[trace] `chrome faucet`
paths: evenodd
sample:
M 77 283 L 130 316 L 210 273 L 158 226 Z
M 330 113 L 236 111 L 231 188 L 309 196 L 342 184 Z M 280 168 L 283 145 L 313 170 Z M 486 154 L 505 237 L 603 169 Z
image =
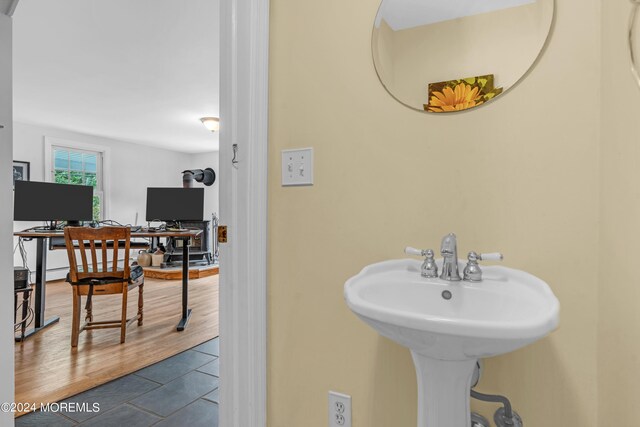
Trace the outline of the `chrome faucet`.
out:
M 443 258 L 443 262 L 442 271 L 440 277 L 441 279 L 449 281 L 459 281 L 462 279 L 459 273 L 457 251 L 457 243 L 456 234 L 451 233 L 443 237 L 441 244 L 441 255 Z
M 455 233 L 451 233 L 443 237 L 441 244 L 441 255 L 443 258 L 442 267 L 442 271 L 439 278 L 443 280 L 454 282 L 463 280 L 467 282 L 482 282 L 482 271 L 478 263 L 479 260 L 496 261 L 501 261 L 504 256 L 500 253 L 487 253 L 479 254 L 473 251 L 468 253 L 468 262 L 463 271 L 464 278 L 460 276 L 458 264 L 457 249 L 457 239 Z M 405 254 L 426 257 L 421 267 L 421 275 L 426 278 L 437 278 L 439 269 L 433 257 L 434 253 L 432 249 L 424 250 L 418 249 L 411 247 L 405 247 Z

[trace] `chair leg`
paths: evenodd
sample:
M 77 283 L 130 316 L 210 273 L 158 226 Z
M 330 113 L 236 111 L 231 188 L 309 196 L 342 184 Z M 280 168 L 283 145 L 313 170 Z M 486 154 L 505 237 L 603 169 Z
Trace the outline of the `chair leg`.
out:
M 86 315 L 85 320 L 89 322 L 91 322 L 93 321 L 92 308 L 92 302 L 90 302 L 86 310 Z
M 144 283 L 143 283 L 139 285 L 138 306 L 138 326 L 139 326 L 143 324 L 143 291 Z
M 72 320 L 71 343 L 71 347 L 77 347 L 79 338 L 80 323 L 81 305 L 81 297 L 78 293 L 77 286 L 74 286 L 73 293 L 73 311 Z
M 125 284 L 123 291 L 122 298 L 122 305 L 121 328 L 121 336 L 120 343 L 124 343 L 125 341 L 127 321 L 127 296 L 128 292 L 127 287 Z

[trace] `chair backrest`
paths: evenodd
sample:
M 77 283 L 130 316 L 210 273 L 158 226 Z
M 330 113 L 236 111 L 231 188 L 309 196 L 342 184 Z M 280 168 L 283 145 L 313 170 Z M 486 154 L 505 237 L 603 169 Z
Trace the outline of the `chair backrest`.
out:
M 64 232 L 66 245 L 70 266 L 70 277 L 73 284 L 84 280 L 108 278 L 128 280 L 130 273 L 129 261 L 130 243 L 130 227 L 103 227 L 99 228 L 79 227 L 65 227 Z M 124 269 L 118 270 L 119 249 L 124 249 Z M 112 265 L 109 269 L 108 260 L 109 248 L 112 252 Z M 77 260 L 76 248 L 80 254 L 81 265 Z M 124 248 L 120 246 L 124 240 Z M 98 260 L 98 253 L 102 255 Z

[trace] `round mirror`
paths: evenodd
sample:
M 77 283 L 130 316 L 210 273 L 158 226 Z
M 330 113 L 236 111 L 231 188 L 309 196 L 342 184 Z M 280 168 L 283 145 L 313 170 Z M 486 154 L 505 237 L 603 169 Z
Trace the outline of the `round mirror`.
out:
M 372 40 L 373 61 L 380 80 L 391 95 L 406 106 L 431 113 L 454 112 L 484 105 L 514 86 L 530 69 L 543 49 L 550 31 L 554 10 L 554 0 L 382 0 L 374 25 Z

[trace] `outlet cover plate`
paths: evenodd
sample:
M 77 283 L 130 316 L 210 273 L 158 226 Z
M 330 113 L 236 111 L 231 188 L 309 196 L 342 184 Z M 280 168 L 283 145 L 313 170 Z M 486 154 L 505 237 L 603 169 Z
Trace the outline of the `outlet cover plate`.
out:
M 351 408 L 351 396 L 329 390 L 328 408 L 329 420 L 328 427 L 352 427 Z
M 302 149 L 282 150 L 282 186 L 308 186 L 313 185 L 313 148 L 306 148 Z

